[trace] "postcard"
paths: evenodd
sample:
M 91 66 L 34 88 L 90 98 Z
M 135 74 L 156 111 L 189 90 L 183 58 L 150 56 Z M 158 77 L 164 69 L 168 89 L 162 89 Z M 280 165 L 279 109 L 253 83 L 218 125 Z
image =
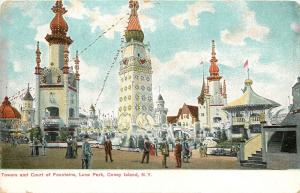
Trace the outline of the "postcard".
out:
M 0 192 L 34 193 L 59 192 L 214 192 L 276 192 L 280 193 L 300 191 L 300 152 L 300 1 L 226 1 L 110 0 L 77 0 L 19 1 L 1 1 L 0 22 L 0 156 Z

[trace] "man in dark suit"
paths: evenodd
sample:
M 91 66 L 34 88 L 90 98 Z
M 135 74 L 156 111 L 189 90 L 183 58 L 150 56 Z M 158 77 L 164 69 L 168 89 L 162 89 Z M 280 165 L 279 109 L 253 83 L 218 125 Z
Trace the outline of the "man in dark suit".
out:
M 176 167 L 181 168 L 181 158 L 182 144 L 181 146 L 180 141 L 178 137 L 175 142 L 176 142 L 175 148 L 174 155 L 176 159 L 177 164 Z
M 111 163 L 112 161 L 113 163 L 112 156 L 112 145 L 111 141 L 109 137 L 107 137 L 105 143 L 104 142 L 105 154 L 106 163 L 108 160 L 108 155 L 109 155 Z
M 150 145 L 151 145 L 147 136 L 145 138 L 143 150 L 143 157 L 141 163 L 144 163 L 145 156 L 146 158 L 146 163 L 149 163 L 149 159 Z

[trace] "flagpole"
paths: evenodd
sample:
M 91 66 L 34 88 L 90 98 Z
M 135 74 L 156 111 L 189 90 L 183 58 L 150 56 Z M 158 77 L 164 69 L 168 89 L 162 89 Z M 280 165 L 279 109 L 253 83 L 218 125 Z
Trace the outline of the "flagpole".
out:
M 249 66 L 247 70 L 248 78 L 249 79 L 250 79 L 249 76 Z

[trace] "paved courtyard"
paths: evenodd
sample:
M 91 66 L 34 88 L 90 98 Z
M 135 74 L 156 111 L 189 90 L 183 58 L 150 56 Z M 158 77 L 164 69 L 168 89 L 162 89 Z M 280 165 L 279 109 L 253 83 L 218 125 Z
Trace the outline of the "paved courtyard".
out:
M 1 147 L 0 151 L 2 159 L 1 167 L 9 169 L 81 169 L 81 150 L 79 147 L 78 152 L 79 156 L 75 159 L 65 159 L 66 148 L 50 148 L 46 150 L 46 156 L 31 157 L 30 152 L 30 148 L 26 145 L 19 145 L 14 148 L 7 144 L 1 144 Z M 92 169 L 162 169 L 162 162 L 161 164 L 162 157 L 161 155 L 155 156 L 150 156 L 150 164 L 141 164 L 142 153 L 136 152 L 130 152 L 117 150 L 113 150 L 113 163 L 105 162 L 105 155 L 103 149 L 93 148 Z M 193 150 L 193 156 L 189 163 L 182 163 L 182 169 L 240 169 L 239 165 L 235 157 L 211 156 L 201 158 L 199 152 Z M 169 169 L 175 169 L 176 163 L 173 152 L 170 152 L 170 156 L 167 161 Z

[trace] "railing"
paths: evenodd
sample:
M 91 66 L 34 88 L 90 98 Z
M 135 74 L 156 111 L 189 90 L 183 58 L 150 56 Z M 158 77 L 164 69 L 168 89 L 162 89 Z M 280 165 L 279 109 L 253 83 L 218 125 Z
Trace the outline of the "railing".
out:
M 245 124 L 245 118 L 241 117 L 232 117 L 232 124 L 235 125 L 241 125 Z
M 48 116 L 50 117 L 46 117 L 43 119 L 43 123 L 46 125 L 56 124 L 60 124 L 61 122 L 61 121 L 60 117 L 56 116 Z
M 258 116 L 254 116 L 256 117 L 250 117 L 250 123 L 256 123 L 260 124 L 261 118 Z
M 80 121 L 79 118 L 69 118 L 68 121 L 69 125 L 80 125 Z
M 259 134 L 254 137 L 250 139 L 244 143 L 241 144 L 240 154 L 241 152 L 240 159 L 243 160 L 248 160 L 248 158 L 252 156 L 252 154 L 256 153 L 256 151 L 260 150 L 262 147 L 262 136 L 263 135 Z

